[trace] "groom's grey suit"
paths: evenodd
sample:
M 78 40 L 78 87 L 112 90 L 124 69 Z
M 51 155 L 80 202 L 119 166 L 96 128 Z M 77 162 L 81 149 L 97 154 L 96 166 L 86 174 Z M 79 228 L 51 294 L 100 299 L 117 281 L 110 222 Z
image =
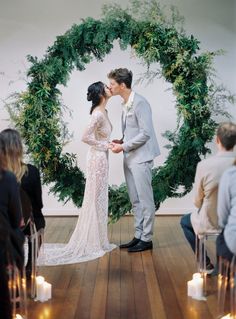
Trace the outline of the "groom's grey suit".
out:
M 155 212 L 155 207 L 153 197 L 153 192 L 151 183 L 152 179 L 152 174 L 151 170 L 153 166 L 153 159 L 160 154 L 160 152 L 153 125 L 151 107 L 145 98 L 135 93 L 132 107 L 128 112 L 122 111 L 122 118 L 123 145 L 124 155 L 124 172 L 135 220 L 135 237 L 144 241 L 151 241 L 152 237 Z

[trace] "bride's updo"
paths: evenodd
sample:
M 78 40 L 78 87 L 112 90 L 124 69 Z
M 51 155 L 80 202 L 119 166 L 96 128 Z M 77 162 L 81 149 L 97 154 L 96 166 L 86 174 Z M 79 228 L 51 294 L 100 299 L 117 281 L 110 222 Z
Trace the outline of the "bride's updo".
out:
M 90 114 L 92 114 L 93 110 L 100 104 L 101 100 L 102 97 L 106 97 L 105 86 L 106 85 L 102 82 L 100 81 L 92 84 L 88 87 L 87 98 L 88 101 L 92 101 L 92 106 L 90 110 Z

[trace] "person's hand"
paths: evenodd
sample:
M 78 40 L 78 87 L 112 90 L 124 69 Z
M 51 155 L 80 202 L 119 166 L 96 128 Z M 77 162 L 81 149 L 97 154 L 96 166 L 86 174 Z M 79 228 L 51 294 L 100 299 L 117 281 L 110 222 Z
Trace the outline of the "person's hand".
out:
M 113 153 L 121 153 L 119 152 L 123 151 L 123 147 L 122 144 L 113 143 L 113 147 L 111 149 Z
M 112 142 L 111 141 L 108 145 L 108 149 L 112 150 L 113 146 L 114 148 L 114 143 Z
M 113 142 L 111 143 L 122 144 L 123 142 L 123 140 L 121 139 L 115 139 L 111 141 Z

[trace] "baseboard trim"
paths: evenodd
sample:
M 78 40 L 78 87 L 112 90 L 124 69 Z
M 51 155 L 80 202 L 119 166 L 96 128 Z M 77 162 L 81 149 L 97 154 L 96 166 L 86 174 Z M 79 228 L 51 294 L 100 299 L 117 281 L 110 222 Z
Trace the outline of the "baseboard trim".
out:
M 43 210 L 44 217 L 75 217 L 79 215 L 79 210 L 81 209 L 76 210 L 70 209 L 47 209 Z M 172 216 L 181 216 L 187 213 L 192 212 L 196 210 L 197 209 L 193 207 L 190 207 L 186 208 L 169 208 L 171 209 L 166 208 L 158 210 L 155 214 L 157 216 L 167 216 L 165 215 Z M 128 214 L 125 216 L 132 216 L 132 214 Z

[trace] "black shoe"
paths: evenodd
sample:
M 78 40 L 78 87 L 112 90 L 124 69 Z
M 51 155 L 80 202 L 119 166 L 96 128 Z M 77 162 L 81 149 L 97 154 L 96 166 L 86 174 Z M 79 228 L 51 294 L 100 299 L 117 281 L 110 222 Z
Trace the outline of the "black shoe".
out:
M 206 273 L 209 275 L 213 273 L 214 272 L 214 268 L 215 268 L 213 264 L 212 265 L 210 261 L 206 266 Z
M 209 261 L 206 265 L 205 273 L 208 275 L 210 275 L 214 272 L 214 268 L 215 268 L 213 264 L 210 262 Z M 203 269 L 200 269 L 200 272 L 203 272 Z
M 152 241 L 145 242 L 145 241 L 140 240 L 136 245 L 128 249 L 128 252 L 139 252 L 152 249 L 153 248 L 153 244 Z
M 133 247 L 140 242 L 140 239 L 138 239 L 134 237 L 131 241 L 125 244 L 122 244 L 118 247 L 123 248 L 128 248 Z

